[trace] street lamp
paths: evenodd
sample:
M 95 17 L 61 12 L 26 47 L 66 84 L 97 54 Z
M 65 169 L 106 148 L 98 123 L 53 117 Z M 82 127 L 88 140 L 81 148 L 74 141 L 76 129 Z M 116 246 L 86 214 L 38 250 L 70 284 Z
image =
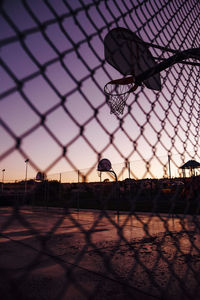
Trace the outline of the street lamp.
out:
M 2 169 L 2 191 L 3 193 L 4 183 L 4 177 L 5 169 Z
M 26 159 L 25 161 L 26 165 L 25 178 L 25 194 L 27 190 L 27 177 L 28 165 L 29 159 Z

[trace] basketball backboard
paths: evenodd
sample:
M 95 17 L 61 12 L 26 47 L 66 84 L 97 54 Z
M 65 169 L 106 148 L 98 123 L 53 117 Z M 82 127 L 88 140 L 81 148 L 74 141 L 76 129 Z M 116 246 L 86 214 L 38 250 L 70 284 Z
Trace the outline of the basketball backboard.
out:
M 97 170 L 101 172 L 107 172 L 111 170 L 112 168 L 111 162 L 107 159 L 103 159 L 99 161 Z
M 105 60 L 116 69 L 124 76 L 131 75 L 137 80 L 137 77 L 142 74 L 149 69 L 154 68 L 157 64 L 154 59 L 146 43 L 140 39 L 137 35 L 130 30 L 123 28 L 119 27 L 111 30 L 105 37 L 104 42 Z M 161 89 L 161 85 L 160 74 L 158 73 L 146 79 L 142 82 L 147 88 L 160 91 Z

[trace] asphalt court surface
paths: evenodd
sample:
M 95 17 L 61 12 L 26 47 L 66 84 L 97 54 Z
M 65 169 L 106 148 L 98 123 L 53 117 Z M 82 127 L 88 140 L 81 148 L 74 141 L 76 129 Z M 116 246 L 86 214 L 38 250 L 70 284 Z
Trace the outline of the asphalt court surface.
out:
M 67 211 L 57 208 L 22 207 L 18 209 L 5 207 L 0 209 L 0 259 L 1 281 L 0 286 L 2 299 L 100 299 L 200 299 L 199 279 L 200 259 L 200 250 L 199 217 L 144 214 L 117 213 L 113 211 L 107 211 L 73 210 Z

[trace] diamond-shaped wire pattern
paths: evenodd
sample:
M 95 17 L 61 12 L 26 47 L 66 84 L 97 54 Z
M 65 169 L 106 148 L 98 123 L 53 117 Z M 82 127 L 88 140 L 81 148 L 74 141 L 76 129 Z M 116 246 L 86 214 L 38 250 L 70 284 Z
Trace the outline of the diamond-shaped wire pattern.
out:
M 198 164 L 199 156 L 199 117 L 200 113 L 199 96 L 200 63 L 194 58 L 175 64 L 160 73 L 162 88 L 159 93 L 140 85 L 127 99 L 123 115 L 116 116 L 111 114 L 103 88 L 107 82 L 119 78 L 120 74 L 105 61 L 103 39 L 112 28 L 121 27 L 129 29 L 147 43 L 153 56 L 158 63 L 181 51 L 200 46 L 199 32 L 200 4 L 198 0 L 169 1 L 111 0 L 40 0 L 36 1 L 24 0 L 15 1 L 5 0 L 0 2 L 0 137 L 1 141 L 0 158 L 2 169 L 2 179 L 0 197 L 1 212 L 0 225 L 0 272 L 1 276 L 0 291 L 3 299 L 190 299 L 200 299 L 200 281 L 199 277 L 200 257 L 199 215 L 200 201 Z M 16 183 L 4 183 L 4 161 L 12 159 L 15 164 L 19 156 L 36 172 L 40 172 L 41 180 L 27 180 Z M 118 183 L 111 172 L 97 172 L 97 165 L 101 158 L 110 158 Z M 59 167 L 69 169 L 69 172 L 58 172 Z M 181 168 L 188 160 L 193 165 Z

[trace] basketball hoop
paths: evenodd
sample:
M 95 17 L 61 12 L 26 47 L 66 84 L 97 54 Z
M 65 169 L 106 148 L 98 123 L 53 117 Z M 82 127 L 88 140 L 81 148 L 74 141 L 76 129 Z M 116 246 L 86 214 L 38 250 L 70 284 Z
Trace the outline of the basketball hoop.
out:
M 98 164 L 97 170 L 100 172 L 107 172 L 111 170 L 112 168 L 111 162 L 107 159 L 103 158 L 105 159 L 101 159 Z
M 101 173 L 102 172 L 108 172 L 114 175 L 115 180 L 117 183 L 117 176 L 113 169 L 112 168 L 111 162 L 107 159 L 103 159 L 101 160 L 100 160 L 97 167 L 97 171 Z
M 161 91 L 161 85 L 160 72 L 178 63 L 190 58 L 200 60 L 200 48 L 193 48 L 181 51 L 159 63 L 157 63 L 148 48 L 149 48 L 148 44 L 143 41 L 134 33 L 128 29 L 118 27 L 120 28 L 115 28 L 108 32 L 104 39 L 105 60 L 124 76 L 131 75 L 131 76 L 111 81 L 106 84 L 104 88 L 104 92 L 107 97 L 107 101 L 112 113 L 118 116 L 123 113 L 126 101 L 131 92 L 135 91 L 138 85 L 144 84 L 149 89 L 157 91 Z
M 148 78 L 145 80 L 139 80 L 135 81 L 136 77 L 141 74 L 147 70 L 156 66 L 156 63 L 147 46 L 138 36 L 129 30 L 124 28 L 115 28 L 108 32 L 104 40 L 105 60 L 113 67 L 122 74 L 124 78 L 111 81 L 106 84 L 104 88 L 104 92 L 107 97 L 107 102 L 110 107 L 110 112 L 118 116 L 123 113 L 126 102 L 131 92 L 135 91 L 139 85 L 143 83 L 150 89 L 158 90 L 162 89 L 161 88 L 160 74 L 153 74 L 150 79 Z M 132 76 L 125 77 L 129 75 Z
M 107 97 L 107 102 L 110 108 L 110 114 L 114 113 L 117 117 L 118 116 L 123 113 L 126 102 L 131 92 L 135 91 L 137 89 L 138 85 L 134 84 L 133 76 L 129 77 L 115 80 L 113 80 L 107 83 L 104 88 L 104 92 Z

